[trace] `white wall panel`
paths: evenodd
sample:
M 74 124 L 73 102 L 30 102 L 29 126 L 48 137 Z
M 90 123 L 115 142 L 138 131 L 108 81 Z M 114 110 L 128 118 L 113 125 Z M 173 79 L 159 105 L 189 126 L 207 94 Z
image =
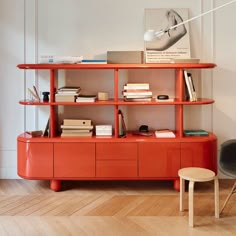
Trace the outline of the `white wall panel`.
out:
M 1 34 L 0 45 L 0 101 L 1 99 L 0 107 L 0 178 L 9 177 L 15 177 L 16 165 L 16 137 L 22 130 L 22 125 L 24 122 L 23 109 L 18 105 L 18 101 L 24 96 L 24 90 L 23 71 L 19 71 L 16 67 L 17 64 L 23 61 L 24 49 L 24 14 L 23 16 L 24 8 L 24 1 L 22 0 L 16 1 L 11 0 L 7 1 L 1 1 L 0 6 L 0 30 Z

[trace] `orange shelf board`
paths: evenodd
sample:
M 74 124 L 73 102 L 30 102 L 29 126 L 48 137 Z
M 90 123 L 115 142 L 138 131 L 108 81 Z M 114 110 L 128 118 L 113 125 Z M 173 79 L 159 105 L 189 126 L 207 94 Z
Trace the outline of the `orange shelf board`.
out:
M 217 140 L 216 136 L 212 133 L 209 134 L 209 136 L 193 136 L 189 137 L 163 138 L 157 138 L 153 135 L 154 136 L 149 136 L 133 135 L 132 133 L 128 133 L 127 137 L 119 138 L 117 138 L 113 136 L 95 136 L 95 135 L 91 137 L 55 137 L 51 138 L 47 137 L 40 136 L 42 137 L 33 137 L 27 133 L 23 133 L 17 137 L 17 140 L 22 142 L 49 143 L 55 143 L 64 141 L 63 142 L 63 143 L 70 142 L 68 143 L 75 142 L 127 142 L 203 142 L 211 140 Z
M 199 105 L 210 104 L 214 103 L 214 99 L 201 98 L 197 100 L 199 101 L 194 102 L 186 101 L 180 101 L 176 99 L 172 102 L 173 101 L 157 101 L 154 99 L 151 101 L 141 101 L 137 102 L 129 101 L 124 101 L 122 98 L 117 101 L 111 99 L 107 101 L 84 102 L 40 102 L 27 100 L 23 100 L 19 101 L 19 104 L 24 105 L 43 105 L 41 106 L 50 105 L 55 106 L 62 105 L 66 106 L 67 105 L 74 106 L 89 105 L 93 105 L 97 106 L 98 105 L 102 106 L 107 105 Z
M 16 66 L 20 69 L 53 69 L 51 70 L 58 69 L 109 69 L 158 69 L 169 69 L 190 68 L 213 68 L 217 65 L 213 63 L 157 63 L 159 64 L 153 63 L 154 64 L 149 63 L 151 64 L 20 64 Z

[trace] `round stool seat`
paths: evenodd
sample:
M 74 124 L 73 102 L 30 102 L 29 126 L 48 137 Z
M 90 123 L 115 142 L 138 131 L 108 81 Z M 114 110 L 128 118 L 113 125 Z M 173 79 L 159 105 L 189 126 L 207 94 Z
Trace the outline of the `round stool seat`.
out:
M 201 168 L 195 167 L 186 167 L 188 168 L 183 168 L 179 170 L 178 175 L 182 178 L 189 181 L 200 182 L 210 181 L 214 179 L 215 177 L 215 173 L 212 171 L 208 169 Z

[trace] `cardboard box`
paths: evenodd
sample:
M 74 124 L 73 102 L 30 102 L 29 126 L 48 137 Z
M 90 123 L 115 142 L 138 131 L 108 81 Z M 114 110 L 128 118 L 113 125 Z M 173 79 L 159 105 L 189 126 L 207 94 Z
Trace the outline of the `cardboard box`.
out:
M 110 64 L 142 64 L 144 60 L 144 52 L 142 51 L 107 51 L 107 63 Z

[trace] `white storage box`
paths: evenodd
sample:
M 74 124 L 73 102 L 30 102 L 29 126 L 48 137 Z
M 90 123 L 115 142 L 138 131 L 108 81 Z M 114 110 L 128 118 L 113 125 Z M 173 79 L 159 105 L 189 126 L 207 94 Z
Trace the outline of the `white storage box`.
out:
M 96 132 L 96 136 L 111 136 L 112 134 L 112 125 L 97 125 L 95 126 Z

